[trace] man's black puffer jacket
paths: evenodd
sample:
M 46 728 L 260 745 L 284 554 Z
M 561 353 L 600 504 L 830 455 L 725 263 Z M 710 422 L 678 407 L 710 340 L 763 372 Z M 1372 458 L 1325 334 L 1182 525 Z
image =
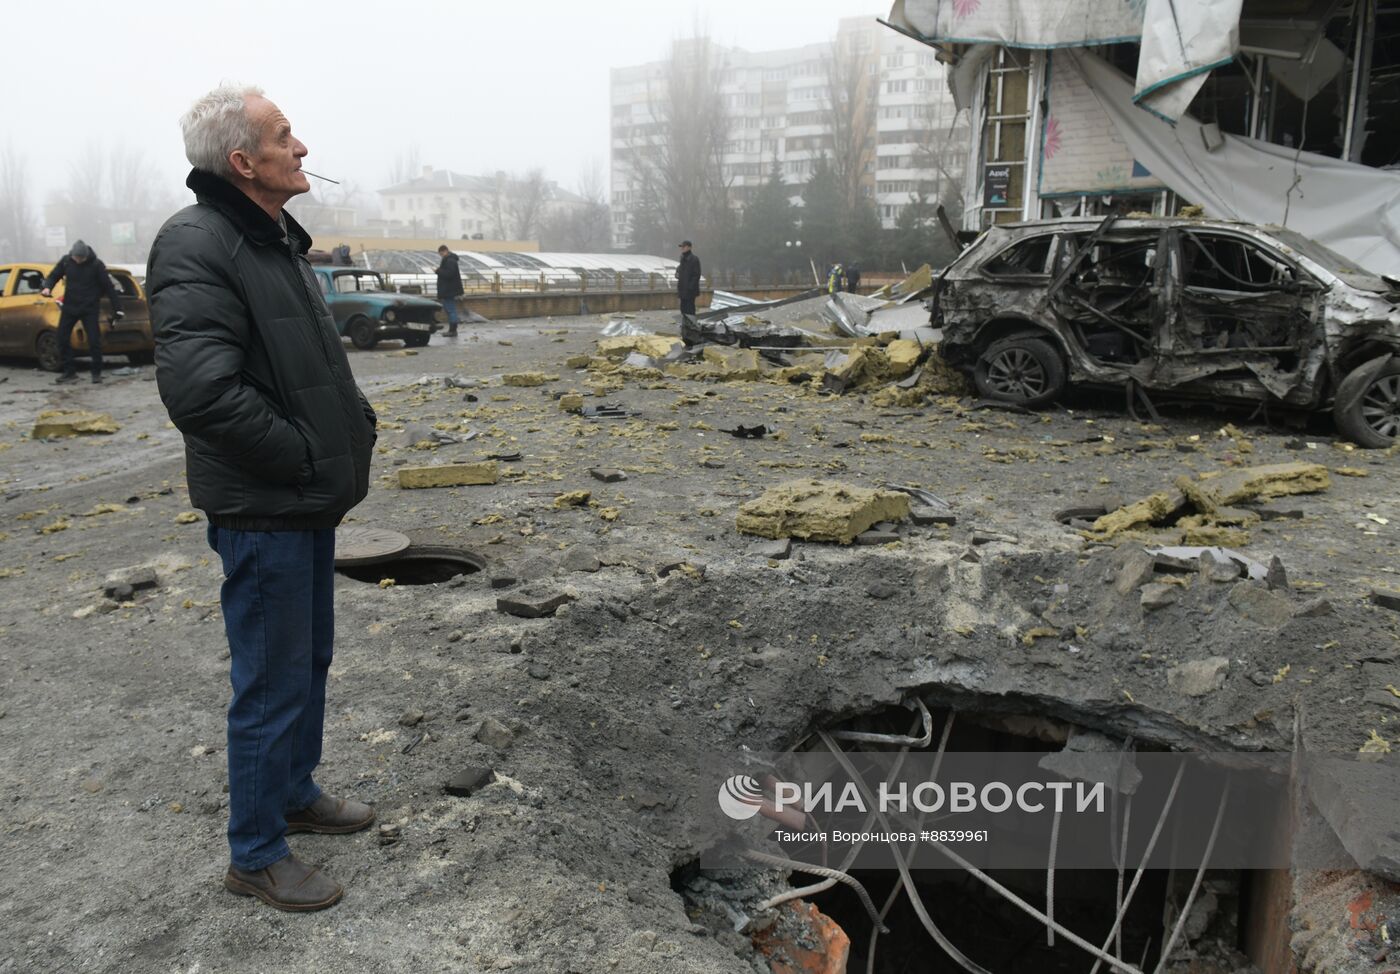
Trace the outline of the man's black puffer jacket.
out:
M 260 531 L 333 528 L 366 495 L 376 417 L 354 381 L 342 343 L 305 254 L 312 240 L 284 211 L 287 241 L 279 224 L 230 182 L 196 169 L 186 181 L 198 200 L 166 221 L 151 248 L 147 285 L 155 334 L 158 389 L 171 418 L 184 435 L 191 503 L 207 513 L 213 526 Z

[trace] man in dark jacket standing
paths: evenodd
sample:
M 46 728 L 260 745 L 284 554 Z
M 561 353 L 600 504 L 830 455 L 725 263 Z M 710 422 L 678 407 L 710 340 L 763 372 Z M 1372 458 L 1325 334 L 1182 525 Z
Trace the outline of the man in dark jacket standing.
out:
M 680 311 L 684 316 L 693 317 L 696 313 L 695 301 L 700 292 L 701 272 L 701 261 L 692 251 L 692 242 L 687 240 L 680 243 L 681 256 L 675 274 L 677 281 L 677 292 L 680 304 Z
M 49 298 L 52 289 L 61 279 L 66 281 L 57 337 L 62 356 L 62 374 L 54 380 L 60 384 L 76 380 L 76 361 L 70 338 L 75 323 L 82 322 L 88 339 L 92 381 L 97 384 L 102 381 L 101 333 L 99 323 L 100 301 L 103 296 L 107 297 L 115 320 L 125 316 L 118 303 L 118 296 L 104 264 L 84 241 L 78 240 L 46 277 L 41 294 Z
M 221 602 L 231 657 L 232 698 L 227 716 L 231 863 L 223 883 L 233 893 L 257 897 L 280 909 L 300 911 L 328 908 L 343 896 L 341 885 L 292 855 L 284 836 L 294 832 L 349 833 L 365 828 L 375 819 L 369 805 L 324 794 L 312 778 L 321 756 L 326 678 L 332 655 L 335 526 L 367 493 L 376 417 L 354 381 L 343 346 L 305 255 L 312 241 L 282 205 L 310 188 L 299 164 L 307 152 L 280 111 L 256 89 L 226 86 L 201 98 L 181 120 L 187 156 L 194 167 L 186 182 L 198 201 L 167 220 L 152 246 L 147 284 L 156 334 L 157 380 L 161 398 L 186 441 L 186 475 L 192 503 L 209 515 L 208 540 L 223 561 Z
M 458 333 L 459 317 L 457 307 L 456 298 L 464 293 L 459 266 L 459 258 L 445 245 L 440 245 L 438 252 L 441 259 L 436 271 L 437 281 L 437 296 L 444 308 L 448 321 L 448 328 L 445 337 L 456 337 Z

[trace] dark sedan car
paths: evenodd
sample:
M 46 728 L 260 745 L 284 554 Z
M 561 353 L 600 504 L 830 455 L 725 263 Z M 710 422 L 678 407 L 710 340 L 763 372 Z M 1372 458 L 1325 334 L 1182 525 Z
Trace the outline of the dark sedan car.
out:
M 1305 410 L 1331 409 L 1340 432 L 1364 447 L 1388 447 L 1400 437 L 1400 288 L 1292 230 L 1205 219 L 1110 217 L 1106 219 L 1065 219 L 997 226 L 984 233 L 936 279 L 932 323 L 944 330 L 940 352 L 946 361 L 970 374 L 982 396 L 1034 407 L 1055 401 L 1070 383 L 1123 388 L 1135 392 L 1248 403 L 1276 403 Z
M 386 286 L 380 274 L 371 270 L 322 265 L 314 267 L 327 304 L 333 315 L 340 335 L 350 338 L 357 349 L 371 349 L 382 339 L 401 339 L 409 347 L 424 347 L 446 317 L 439 302 L 418 296 L 395 293 Z

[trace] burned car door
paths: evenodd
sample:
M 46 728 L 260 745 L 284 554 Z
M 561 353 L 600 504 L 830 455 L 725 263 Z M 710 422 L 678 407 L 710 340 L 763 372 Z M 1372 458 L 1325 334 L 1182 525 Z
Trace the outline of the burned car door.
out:
M 1099 366 L 1134 365 L 1149 358 L 1153 354 L 1155 325 L 1163 316 L 1162 297 L 1165 271 L 1161 231 L 1156 228 L 1104 228 L 1091 234 L 1087 231 L 1064 233 L 1056 253 L 1056 281 L 1060 286 L 1046 295 L 1057 317 L 1072 330 L 1078 346 Z
M 1291 261 L 1249 236 L 1226 231 L 1183 227 L 1173 230 L 1172 254 L 1175 300 L 1158 338 L 1162 372 L 1179 384 L 1211 375 L 1232 388 L 1222 390 L 1248 398 L 1261 398 L 1256 388 L 1251 396 L 1250 376 L 1271 395 L 1284 399 L 1322 362 L 1323 342 L 1313 342 L 1323 287 Z

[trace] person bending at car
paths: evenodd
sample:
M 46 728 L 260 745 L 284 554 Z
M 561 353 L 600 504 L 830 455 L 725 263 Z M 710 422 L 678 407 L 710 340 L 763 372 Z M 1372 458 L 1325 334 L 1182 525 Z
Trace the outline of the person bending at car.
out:
M 118 296 L 105 265 L 84 241 L 78 240 L 46 277 L 41 295 L 49 297 L 54 286 L 61 280 L 66 281 L 57 337 L 62 357 L 62 374 L 54 380 L 60 384 L 76 380 L 76 357 L 70 342 L 74 324 L 81 321 L 87 336 L 90 355 L 92 383 L 102 382 L 101 335 L 99 325 L 100 300 L 105 295 L 111 305 L 114 321 L 125 316 L 118 303 Z

